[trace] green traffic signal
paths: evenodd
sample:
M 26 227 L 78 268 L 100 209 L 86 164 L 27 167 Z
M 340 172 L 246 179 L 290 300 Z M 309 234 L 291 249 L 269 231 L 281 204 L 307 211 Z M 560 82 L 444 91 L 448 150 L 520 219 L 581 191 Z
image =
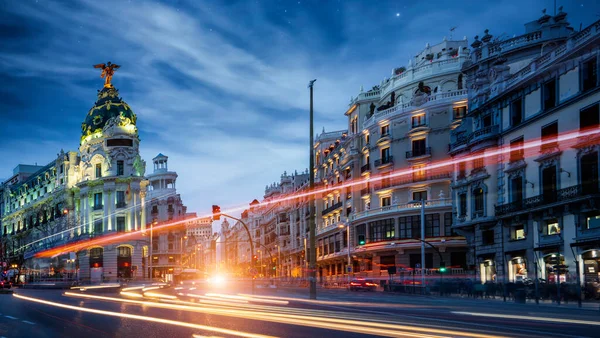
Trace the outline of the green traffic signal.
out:
M 446 269 L 445 262 L 441 261 L 443 262 L 440 262 L 440 266 L 439 269 L 440 273 L 446 272 Z
M 365 243 L 365 241 L 360 241 L 359 243 L 360 245 L 364 245 Z

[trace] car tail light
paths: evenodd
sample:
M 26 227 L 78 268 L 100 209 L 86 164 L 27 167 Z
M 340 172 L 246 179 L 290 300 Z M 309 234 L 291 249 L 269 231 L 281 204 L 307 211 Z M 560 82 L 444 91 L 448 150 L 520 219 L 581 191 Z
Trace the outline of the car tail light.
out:
M 359 283 L 351 282 L 350 285 L 353 286 L 358 286 L 361 284 Z
M 366 283 L 367 286 L 377 286 L 377 284 L 373 283 Z

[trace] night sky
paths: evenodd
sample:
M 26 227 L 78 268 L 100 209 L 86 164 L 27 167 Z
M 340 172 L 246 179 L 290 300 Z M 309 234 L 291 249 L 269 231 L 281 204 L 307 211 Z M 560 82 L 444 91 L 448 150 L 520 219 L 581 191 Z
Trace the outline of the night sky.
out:
M 46 165 L 61 150 L 77 150 L 83 120 L 104 83 L 92 65 L 110 61 L 122 66 L 113 77 L 113 83 L 138 117 L 142 157 L 147 161 L 147 172 L 152 170 L 151 159 L 160 152 L 169 156 L 169 169 L 179 172 L 178 189 L 189 211 L 207 214 L 211 204 L 221 204 L 223 209 L 248 203 L 255 198 L 261 199 L 266 185 L 278 180 L 282 172 L 304 171 L 308 166 L 308 81 L 315 78 L 315 131 L 346 129 L 345 113 L 350 97 L 357 95 L 362 84 L 366 90 L 390 75 L 393 68 L 403 66 L 427 44 L 439 43 L 456 26 L 452 39 L 468 38 L 470 42 L 487 28 L 493 36 L 511 37 L 524 32 L 523 24 L 541 17 L 544 7 L 553 15 L 554 1 L 335 1 L 193 1 L 1 0 L 0 8 L 0 178 L 8 179 L 18 163 Z M 596 1 L 557 1 L 568 14 L 567 19 L 576 29 L 600 19 L 600 4 Z

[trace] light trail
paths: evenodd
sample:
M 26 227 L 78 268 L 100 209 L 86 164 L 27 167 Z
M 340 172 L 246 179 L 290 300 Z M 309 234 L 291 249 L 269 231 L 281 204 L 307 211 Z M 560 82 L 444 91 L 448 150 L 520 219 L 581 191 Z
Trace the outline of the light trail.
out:
M 136 298 L 144 298 L 144 296 L 140 294 L 132 292 L 126 291 L 121 291 L 120 293 L 121 295 Z
M 23 250 L 29 246 L 31 246 L 38 242 L 46 240 L 60 235 L 69 233 L 78 229 L 81 228 L 92 225 L 93 224 L 88 222 L 56 233 L 37 239 L 22 246 L 17 250 Z M 130 207 L 122 208 L 118 212 L 124 211 L 128 211 L 131 209 L 137 209 L 138 205 L 141 209 L 141 201 L 139 204 L 135 204 Z M 164 198 L 173 195 L 177 194 L 177 192 L 169 192 L 162 195 L 155 197 L 158 198 Z M 119 213 L 116 211 L 108 215 L 102 217 L 97 219 L 106 219 L 113 216 L 117 215 Z
M 106 285 L 87 286 L 82 287 L 80 286 L 71 287 L 70 289 L 79 289 L 80 291 L 84 291 L 90 289 L 94 289 L 113 288 L 117 288 L 121 286 L 120 284 L 104 284 Z
M 320 317 L 312 315 L 292 315 L 273 312 L 263 312 L 259 311 L 200 307 L 196 305 L 192 306 L 187 305 L 169 304 L 146 301 L 127 300 L 118 298 L 66 292 L 65 295 L 82 298 L 86 298 L 121 302 L 170 309 L 204 313 L 256 320 L 312 327 L 349 332 L 394 337 L 440 337 L 431 334 L 449 335 L 448 337 L 460 336 L 478 338 L 497 338 L 498 336 L 468 332 L 409 325 L 401 325 L 391 321 L 385 320 L 366 322 L 363 318 L 355 319 L 348 314 L 339 312 L 330 312 L 329 317 Z
M 280 198 L 261 202 L 253 207 L 262 207 L 303 198 L 307 198 L 333 190 L 356 187 L 363 184 L 376 182 L 386 179 L 390 179 L 438 169 L 454 172 L 454 164 L 471 162 L 477 159 L 491 159 L 497 163 L 503 161 L 498 156 L 507 155 L 516 150 L 508 145 L 487 148 L 483 154 L 470 155 L 458 158 L 442 160 L 430 163 L 418 168 L 399 169 L 382 175 L 369 176 L 369 180 L 355 179 L 330 187 L 319 188 L 304 192 L 290 194 Z M 600 130 L 595 130 L 566 132 L 552 139 L 544 140 L 538 138 L 525 142 L 519 147 L 525 155 L 539 154 L 538 150 L 542 145 L 559 144 L 562 149 L 567 149 L 578 143 L 583 138 L 591 138 L 600 136 Z M 107 244 L 124 240 L 142 234 L 142 229 L 131 232 L 101 237 L 80 243 L 69 244 L 39 252 L 35 257 L 50 257 L 60 253 L 77 251 L 93 245 Z M 153 227 L 154 231 L 161 231 L 181 224 L 181 221 L 174 221 Z M 247 209 L 247 205 L 222 210 L 222 213 L 235 213 Z M 213 216 L 212 214 L 207 214 L 192 218 L 186 220 L 191 221 Z
M 452 313 L 457 314 L 475 316 L 481 317 L 500 318 L 506 319 L 527 320 L 547 322 L 554 323 L 563 323 L 583 325 L 587 325 L 600 326 L 600 321 L 591 321 L 571 319 L 557 318 L 536 317 L 532 316 L 513 315 L 497 314 L 490 314 L 482 313 L 453 311 Z
M 320 300 L 316 300 L 297 298 L 288 297 L 268 296 L 260 295 L 238 294 L 244 297 L 261 298 L 277 300 L 281 300 L 299 302 L 313 304 L 325 305 L 348 306 L 360 307 L 397 308 L 420 308 L 420 305 L 402 304 L 369 303 L 365 302 L 358 302 L 338 301 Z M 429 306 L 432 307 L 438 307 L 436 306 Z
M 140 320 L 171 325 L 191 328 L 206 331 L 242 337 L 255 338 L 276 338 L 276 337 L 258 334 L 249 333 L 233 330 L 190 323 L 153 317 L 116 312 L 101 310 L 69 305 L 55 302 L 48 301 L 36 298 L 24 296 L 17 294 L 13 294 L 14 297 L 24 300 L 61 308 L 109 316 L 116 317 Z
M 234 295 L 220 294 L 208 293 L 205 295 L 210 297 L 210 296 L 229 299 L 232 300 L 243 300 L 253 302 L 265 303 L 269 304 L 288 305 L 289 303 L 288 301 L 276 300 L 263 299 L 251 297 L 251 296 Z
M 144 288 L 146 286 L 145 285 L 139 286 L 123 288 L 122 291 L 126 291 L 139 290 Z

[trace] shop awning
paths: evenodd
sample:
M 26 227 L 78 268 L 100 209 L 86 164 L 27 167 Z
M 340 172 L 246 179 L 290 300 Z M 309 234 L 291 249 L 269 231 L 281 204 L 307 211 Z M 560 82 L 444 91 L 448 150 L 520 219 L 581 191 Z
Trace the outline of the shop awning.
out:
M 570 246 L 573 247 L 579 247 L 591 245 L 596 245 L 600 246 L 600 237 L 595 237 L 593 238 L 577 240 L 575 243 L 571 243 Z

